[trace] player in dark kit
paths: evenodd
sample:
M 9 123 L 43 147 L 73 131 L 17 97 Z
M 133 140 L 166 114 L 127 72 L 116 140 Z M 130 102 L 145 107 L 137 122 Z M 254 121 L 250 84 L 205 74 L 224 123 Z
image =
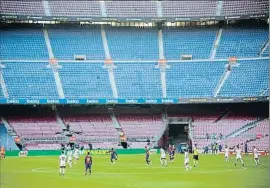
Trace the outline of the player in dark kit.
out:
M 150 159 L 150 155 L 149 148 L 148 150 L 146 146 L 145 148 L 146 152 L 145 160 L 146 158 L 146 162 L 149 166 L 151 163 Z
M 171 161 L 174 162 L 175 152 L 176 150 L 174 144 L 171 149 Z
M 90 152 L 88 152 L 85 158 L 85 175 L 87 175 L 87 170 L 89 170 L 89 175 L 91 175 L 91 171 L 92 173 L 91 168 L 93 161 L 92 160 L 92 156 L 90 156 Z
M 118 156 L 114 149 L 113 147 L 111 150 L 106 153 L 111 153 L 111 163 L 114 164 L 115 162 L 116 159 L 117 161 Z
M 172 147 L 173 146 L 169 145 L 168 150 L 169 158 L 169 162 L 172 162 L 173 158 L 172 160 Z

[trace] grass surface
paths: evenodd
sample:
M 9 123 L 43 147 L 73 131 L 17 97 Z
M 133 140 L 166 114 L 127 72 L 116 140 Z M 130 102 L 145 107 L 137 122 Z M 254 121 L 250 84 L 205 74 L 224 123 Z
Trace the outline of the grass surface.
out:
M 183 155 L 177 155 L 174 163 L 169 163 L 167 167 L 160 167 L 159 155 L 151 154 L 152 165 L 148 166 L 145 164 L 144 155 L 120 155 L 116 164 L 110 164 L 109 156 L 99 155 L 93 156 L 92 176 L 84 176 L 84 157 L 81 156 L 79 162 L 71 168 L 67 167 L 65 176 L 59 176 L 59 172 L 58 157 L 28 157 L 24 158 L 12 157 L 8 157 L 4 160 L 1 160 L 1 188 L 77 188 L 91 187 L 100 188 L 191 188 L 266 188 L 269 186 L 268 181 L 269 176 L 268 165 L 268 157 L 261 157 L 261 166 L 255 167 L 252 156 L 244 157 L 245 165 L 244 169 L 239 163 L 237 167 L 234 166 L 234 156 L 231 157 L 229 162 L 225 164 L 223 155 L 200 155 L 200 163 L 198 168 L 194 168 L 189 172 L 185 172 L 183 166 Z

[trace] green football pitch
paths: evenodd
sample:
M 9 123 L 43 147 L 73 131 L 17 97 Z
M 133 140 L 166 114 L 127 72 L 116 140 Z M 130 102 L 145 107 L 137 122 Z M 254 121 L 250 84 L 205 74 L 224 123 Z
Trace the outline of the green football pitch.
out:
M 58 157 L 27 157 L 23 158 L 13 157 L 8 157 L 4 160 L 1 160 L 1 188 L 84 188 L 84 187 L 109 188 L 203 188 L 265 188 L 269 187 L 268 181 L 269 175 L 268 169 L 269 165 L 268 157 L 261 157 L 261 166 L 255 167 L 252 156 L 244 156 L 245 168 L 239 164 L 235 168 L 234 163 L 234 156 L 231 156 L 229 163 L 225 163 L 223 155 L 200 155 L 200 162 L 198 168 L 192 168 L 192 171 L 184 172 L 183 163 L 183 155 L 177 155 L 174 163 L 168 163 L 168 167 L 161 167 L 158 154 L 151 155 L 152 165 L 149 166 L 145 164 L 144 155 L 120 155 L 118 160 L 115 164 L 111 164 L 107 155 L 97 155 L 93 156 L 92 175 L 84 176 L 84 158 L 82 155 L 79 161 L 71 168 L 67 167 L 65 176 L 59 176 L 59 170 Z

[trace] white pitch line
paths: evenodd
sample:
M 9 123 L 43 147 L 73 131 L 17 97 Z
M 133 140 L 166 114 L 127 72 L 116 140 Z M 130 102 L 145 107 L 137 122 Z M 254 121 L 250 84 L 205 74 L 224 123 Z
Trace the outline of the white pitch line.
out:
M 158 172 L 152 173 L 154 172 L 150 172 L 128 173 L 113 173 L 107 172 L 109 173 L 101 172 L 103 173 L 96 172 L 98 173 L 93 173 L 93 175 L 142 175 L 153 174 L 151 175 L 160 174 L 178 174 L 187 173 L 183 168 L 183 171 L 173 171 L 168 172 L 164 171 Z M 205 171 L 201 171 L 193 170 L 190 172 L 195 173 L 210 173 L 208 174 L 214 173 L 214 174 L 218 173 L 231 172 L 236 171 L 240 171 L 247 170 L 247 168 L 243 168 L 239 169 L 233 169 L 223 170 Z M 59 171 L 55 169 L 53 170 L 45 170 L 49 168 L 43 167 L 45 168 L 38 168 L 32 169 L 32 172 L 41 173 L 59 173 Z M 81 171 L 67 170 L 66 173 L 69 174 L 77 174 L 83 172 Z M 180 170 L 180 168 L 178 169 Z

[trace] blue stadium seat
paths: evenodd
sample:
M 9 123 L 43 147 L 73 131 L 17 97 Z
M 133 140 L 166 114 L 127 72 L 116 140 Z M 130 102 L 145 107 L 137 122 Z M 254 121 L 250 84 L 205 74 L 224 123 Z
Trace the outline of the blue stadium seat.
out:
M 103 63 L 85 63 L 78 62 L 74 63 L 59 63 L 63 66 L 59 71 L 59 73 L 66 99 L 67 98 L 113 98 L 112 90 L 110 84 L 109 78 L 108 71 L 102 67 Z
M 171 66 L 170 69 L 167 69 L 166 77 L 167 85 L 167 96 L 170 98 L 176 97 L 176 98 L 180 97 L 184 98 L 193 97 L 213 97 L 214 90 L 218 83 L 221 77 L 225 70 L 225 66 L 226 62 L 182 62 L 178 63 L 172 62 L 167 63 Z
M 106 27 L 106 34 L 109 48 L 111 56 L 113 60 L 156 60 L 159 58 L 158 49 L 158 36 L 157 29 L 153 28 L 140 28 L 120 27 Z
M 0 88 L 0 98 L 5 98 L 1 87 Z
M 1 48 L 0 59 L 21 60 L 35 60 L 39 59 L 46 60 L 49 58 L 48 52 L 45 41 L 43 33 L 44 32 L 40 29 L 7 29 L 3 30 L 0 30 L 0 36 L 1 34 L 0 40 Z
M 222 34 L 220 43 L 217 51 L 216 58 L 227 58 L 232 56 L 241 57 L 254 57 L 258 56 L 260 51 L 267 40 L 268 36 L 268 30 L 265 28 L 225 28 Z
M 49 63 L 39 62 L 32 63 L 30 62 L 25 63 L 19 62 L 9 62 L 5 64 L 6 68 L 2 69 L 4 78 L 7 88 L 9 95 L 9 97 L 14 98 L 33 98 L 31 99 L 38 98 L 59 98 L 57 91 L 56 85 L 52 70 L 45 66 Z
M 160 98 L 162 97 L 161 85 L 160 76 L 160 69 L 155 68 L 155 63 L 140 63 L 136 62 L 138 63 L 115 63 L 116 67 L 117 67 L 114 71 L 116 85 L 118 90 L 118 94 L 119 98 Z
M 79 28 L 59 29 L 61 28 L 53 29 L 49 29 L 48 31 L 51 44 L 54 55 L 57 59 L 69 60 L 73 60 L 75 55 L 86 55 L 87 60 L 105 60 L 105 55 L 102 41 L 101 32 L 100 28 L 91 27 L 89 28 Z
M 217 29 L 197 28 L 164 28 L 163 30 L 163 34 L 164 52 L 166 60 L 181 59 L 182 54 L 183 55 L 193 55 L 193 59 L 208 59 L 210 55 L 213 44 L 217 34 Z
M 269 68 L 268 70 L 269 60 L 246 60 L 244 61 L 239 61 L 239 66 L 235 67 L 232 68 L 232 72 L 231 73 L 225 82 L 219 94 L 219 95 L 223 97 L 242 96 L 259 96 L 264 90 L 268 88 L 268 82 L 269 78 L 268 75 Z

